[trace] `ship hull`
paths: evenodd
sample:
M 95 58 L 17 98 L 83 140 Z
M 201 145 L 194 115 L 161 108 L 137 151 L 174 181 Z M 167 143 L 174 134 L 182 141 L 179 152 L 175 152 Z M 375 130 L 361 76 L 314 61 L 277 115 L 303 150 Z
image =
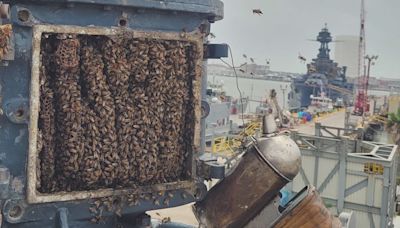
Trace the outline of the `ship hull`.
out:
M 299 100 L 300 98 L 301 107 L 304 108 L 308 107 L 311 103 L 310 95 L 316 96 L 320 96 L 321 92 L 320 88 L 314 86 L 310 86 L 306 84 L 303 82 L 295 82 L 295 87 L 298 94 Z M 327 89 L 327 91 L 324 91 L 326 96 L 334 101 L 338 98 L 343 98 L 343 100 L 346 104 L 350 103 L 352 98 L 337 91 L 331 89 Z M 350 85 L 340 86 L 343 88 L 350 90 L 352 90 L 352 86 L 349 84 Z
M 229 133 L 230 129 L 230 117 L 231 103 L 229 102 L 224 102 L 220 103 L 210 103 L 210 112 L 206 119 L 206 135 L 205 133 L 206 142 L 210 142 L 214 138 L 220 136 L 226 135 Z

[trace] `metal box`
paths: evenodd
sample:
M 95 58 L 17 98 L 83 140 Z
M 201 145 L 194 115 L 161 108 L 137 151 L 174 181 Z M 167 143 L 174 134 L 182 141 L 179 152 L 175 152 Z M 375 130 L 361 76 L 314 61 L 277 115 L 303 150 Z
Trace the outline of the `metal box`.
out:
M 329 209 L 338 215 L 342 212 L 353 211 L 358 227 L 393 227 L 393 218 L 395 211 L 395 199 L 397 160 L 397 145 L 387 144 L 357 140 L 353 140 L 347 137 L 338 135 L 333 137 L 305 135 L 293 132 L 292 138 L 298 143 L 301 150 L 302 156 L 302 166 L 300 173 L 288 187 L 295 192 L 299 191 L 306 185 L 313 184 Z
M 177 206 L 202 199 L 207 190 L 198 172 L 198 157 L 204 150 L 205 121 L 201 114 L 201 101 L 205 99 L 207 78 L 203 71 L 204 63 L 203 56 L 211 23 L 223 17 L 223 3 L 217 0 L 191 0 L 145 1 L 133 0 L 129 1 L 77 0 L 68 1 L 58 0 L 22 1 L 4 1 L 11 4 L 11 22 L 13 27 L 12 42 L 12 59 L 5 59 L 0 67 L 1 83 L 1 104 L 3 115 L 0 119 L 0 161 L 0 194 L 4 227 L 68 227 L 68 225 L 75 227 L 113 227 L 125 222 L 131 225 L 144 225 L 140 215 L 149 210 Z M 168 42 L 184 42 L 196 51 L 192 60 L 193 73 L 184 75 L 189 79 L 186 93 L 190 94 L 190 111 L 193 115 L 189 125 L 191 130 L 186 134 L 191 139 L 184 141 L 189 145 L 178 153 L 186 153 L 180 178 L 167 178 L 157 181 L 148 180 L 141 183 L 136 179 L 131 179 L 128 185 L 106 182 L 89 188 L 83 180 L 74 186 L 43 191 L 38 190 L 43 184 L 41 180 L 43 157 L 38 149 L 49 145 L 43 145 L 42 132 L 45 128 L 41 127 L 42 93 L 43 80 L 40 78 L 43 70 L 43 60 L 59 61 L 50 55 L 43 59 L 44 49 L 48 37 L 60 40 L 88 39 L 93 36 L 100 40 L 107 38 L 111 43 L 123 37 L 135 40 L 151 40 L 157 43 Z M 175 138 L 173 126 L 170 131 L 159 131 L 159 136 Z M 153 159 L 146 156 L 135 161 L 138 166 Z M 102 220 L 101 224 L 89 223 L 91 219 Z M 156 107 L 151 113 L 165 113 Z M 64 52 L 64 57 L 69 60 L 71 52 Z M 178 112 L 172 110 L 165 114 L 173 116 Z M 152 119 L 144 121 L 152 126 L 155 121 Z M 64 157 L 75 157 L 72 150 Z M 148 175 L 149 169 L 143 169 L 143 176 Z M 66 178 L 70 181 L 76 178 L 68 174 Z M 119 162 L 111 165 L 115 167 L 124 165 Z M 151 87 L 151 83 L 143 84 L 143 88 Z M 159 61 L 157 52 L 152 61 Z M 59 159 L 52 159 L 61 164 L 65 160 Z M 170 89 L 167 94 L 173 94 L 174 89 Z M 78 114 L 71 112 L 67 118 Z M 90 90 L 83 89 L 81 95 Z M 141 145 L 152 145 L 142 141 Z M 163 62 L 164 65 L 178 64 Z M 115 213 L 121 218 L 115 220 Z M 160 118 L 158 124 L 164 126 Z M 131 174 L 122 172 L 126 177 Z M 103 60 L 106 65 L 112 63 Z M 84 60 L 79 60 L 80 67 Z M 60 154 L 66 150 L 59 149 Z M 97 118 L 102 116 L 96 112 Z M 137 150 L 129 147 L 130 151 Z M 59 103 L 54 100 L 55 106 Z
M 30 95 L 29 126 L 29 141 L 28 164 L 27 170 L 28 174 L 27 199 L 29 203 L 57 202 L 62 201 L 104 197 L 121 194 L 125 190 L 135 191 L 138 194 L 147 193 L 151 193 L 169 190 L 186 189 L 190 191 L 194 191 L 196 187 L 195 177 L 197 178 L 196 172 L 194 164 L 195 154 L 199 152 L 200 144 L 200 114 L 201 70 L 203 45 L 200 33 L 185 34 L 161 32 L 152 32 L 130 31 L 122 29 L 92 28 L 65 26 L 38 25 L 33 27 L 33 47 Z M 40 69 L 44 67 L 41 58 L 43 47 L 41 45 L 49 34 L 60 35 L 79 35 L 91 38 L 97 36 L 115 39 L 119 36 L 128 36 L 132 39 L 147 39 L 161 41 L 185 41 L 190 43 L 196 49 L 194 64 L 193 75 L 190 74 L 186 76 L 190 78 L 192 91 L 190 91 L 191 97 L 188 102 L 193 104 L 193 111 L 189 109 L 185 111 L 193 114 L 191 122 L 187 128 L 194 129 L 190 144 L 191 146 L 187 148 L 189 156 L 184 167 L 188 168 L 185 172 L 189 173 L 186 180 L 160 183 L 155 185 L 141 186 L 134 188 L 120 188 L 120 190 L 115 190 L 104 187 L 90 191 L 74 191 L 66 193 L 64 189 L 53 193 L 39 193 L 38 190 L 39 177 L 37 164 L 39 164 L 39 153 L 38 149 L 39 134 L 38 130 L 39 114 L 41 111 L 40 102 L 43 96 L 40 92 L 41 84 L 46 83 L 38 76 L 41 74 Z M 123 161 L 116 159 L 119 167 Z M 124 109 L 120 111 L 124 114 L 128 111 Z M 172 101 L 168 101 L 168 106 L 172 105 Z M 43 142 L 43 147 L 46 147 L 47 142 Z M 161 152 L 155 150 L 156 156 Z M 190 134 L 190 132 L 182 132 L 182 134 Z M 130 121 L 136 121 L 133 117 Z M 153 99 L 149 95 L 148 99 Z M 116 128 L 116 133 L 120 130 Z M 122 150 L 117 146 L 117 150 Z M 146 126 L 150 129 L 152 126 Z M 178 84 L 173 87 L 177 88 Z M 140 111 L 139 107 L 136 112 Z M 162 115 L 164 113 L 156 113 Z M 169 113 L 173 115 L 177 113 Z M 142 116 L 138 118 L 146 118 Z M 83 132 L 87 129 L 82 129 Z

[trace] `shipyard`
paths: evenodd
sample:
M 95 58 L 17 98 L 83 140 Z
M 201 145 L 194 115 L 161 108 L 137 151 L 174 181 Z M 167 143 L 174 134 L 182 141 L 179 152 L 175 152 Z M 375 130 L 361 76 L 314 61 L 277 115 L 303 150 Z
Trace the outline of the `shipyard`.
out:
M 0 0 L 0 228 L 290 228 L 400 228 L 400 69 L 397 60 L 400 46 L 396 24 L 400 2 L 389 0 L 385 4 L 368 0 L 345 1 L 207 0 Z

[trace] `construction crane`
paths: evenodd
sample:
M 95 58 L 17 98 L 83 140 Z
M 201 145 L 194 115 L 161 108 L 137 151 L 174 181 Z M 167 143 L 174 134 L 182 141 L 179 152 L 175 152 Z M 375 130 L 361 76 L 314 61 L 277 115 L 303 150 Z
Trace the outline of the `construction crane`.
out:
M 357 92 L 355 101 L 354 112 L 355 115 L 363 115 L 369 111 L 368 90 L 370 70 L 371 64 L 379 57 L 375 55 L 370 56 L 366 54 L 366 47 L 365 24 L 365 7 L 364 0 L 362 0 L 361 3 L 360 26 L 359 54 L 358 57 L 358 74 L 359 76 L 358 81 Z M 368 62 L 366 65 L 366 60 Z
M 364 0 L 361 0 L 361 4 L 360 25 L 359 50 L 358 59 L 358 79 L 357 92 L 354 104 L 355 104 L 354 109 L 354 114 L 358 115 L 362 115 L 367 111 L 368 107 L 367 89 L 365 85 L 367 84 L 365 78 L 366 80 L 365 73 L 365 57 L 364 59 L 366 46 L 365 43 L 365 11 Z

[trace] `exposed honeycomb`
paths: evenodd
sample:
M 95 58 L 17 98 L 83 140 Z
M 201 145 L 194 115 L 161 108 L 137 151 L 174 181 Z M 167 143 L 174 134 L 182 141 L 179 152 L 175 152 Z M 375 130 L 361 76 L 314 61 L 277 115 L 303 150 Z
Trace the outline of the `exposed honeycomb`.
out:
M 188 41 L 159 40 L 147 38 L 130 38 L 126 36 L 115 37 L 61 34 L 44 34 L 41 43 L 41 66 L 40 77 L 39 148 L 38 191 L 45 193 L 65 191 L 95 190 L 105 188 L 121 188 L 171 182 L 187 178 L 188 168 L 188 155 L 192 150 L 194 130 L 194 100 L 192 83 L 195 76 L 195 62 L 198 58 L 196 46 Z
M 12 29 L 11 25 L 7 24 L 8 25 L 0 25 L 0 60 L 2 60 L 9 50 L 9 41 L 12 33 Z

